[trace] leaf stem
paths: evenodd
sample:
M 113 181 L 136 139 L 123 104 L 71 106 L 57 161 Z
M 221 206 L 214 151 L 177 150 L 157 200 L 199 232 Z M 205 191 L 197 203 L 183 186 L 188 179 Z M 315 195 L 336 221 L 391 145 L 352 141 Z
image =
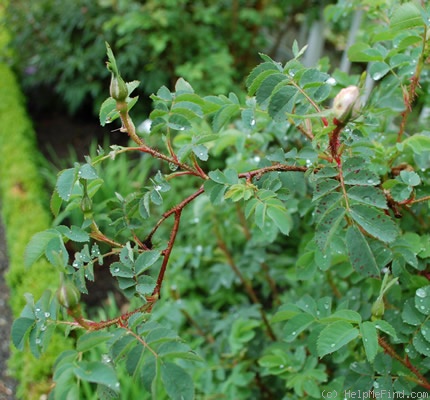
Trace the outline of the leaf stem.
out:
M 379 345 L 383 348 L 385 352 L 393 358 L 397 360 L 412 372 L 418 379 L 416 383 L 428 390 L 430 390 L 430 384 L 427 380 L 418 370 L 415 366 L 413 366 L 408 357 L 403 358 L 399 355 L 396 352 L 382 337 L 378 337 L 378 341 Z

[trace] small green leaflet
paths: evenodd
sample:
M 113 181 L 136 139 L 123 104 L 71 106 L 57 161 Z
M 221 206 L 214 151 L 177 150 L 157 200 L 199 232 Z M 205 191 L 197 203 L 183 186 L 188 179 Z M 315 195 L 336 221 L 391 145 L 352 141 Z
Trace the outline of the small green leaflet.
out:
M 56 185 L 56 189 L 60 197 L 64 200 L 69 201 L 77 176 L 76 168 L 70 168 L 64 170 L 59 173 Z
M 177 365 L 170 362 L 161 363 L 161 379 L 163 383 L 165 389 L 167 393 L 172 400 L 190 400 L 194 399 L 194 384 L 192 379 L 188 373 L 182 368 Z
M 358 329 L 353 327 L 353 325 L 347 322 L 342 321 L 338 321 L 329 325 L 321 331 L 317 340 L 317 351 L 319 357 L 323 357 L 328 354 L 332 353 L 347 344 L 351 341 L 358 337 L 359 333 Z
M 342 231 L 341 226 L 344 221 L 345 209 L 342 207 L 337 207 L 327 212 L 321 219 L 319 223 L 316 228 L 315 235 L 315 241 L 321 251 L 325 251 L 329 245 L 331 241 L 333 236 Z
M 378 340 L 377 331 L 374 322 L 364 321 L 360 326 L 360 330 L 364 347 L 365 348 L 366 356 L 369 362 L 373 362 L 377 353 L 378 349 Z
M 81 361 L 74 369 L 74 374 L 79 378 L 85 381 L 102 384 L 108 387 L 116 392 L 119 392 L 120 385 L 117 377 L 115 371 L 112 366 L 99 362 L 95 361 L 87 362 Z
M 380 272 L 374 255 L 365 237 L 356 226 L 350 226 L 347 231 L 346 236 L 346 243 L 351 264 L 358 273 L 367 276 L 379 276 Z
M 359 204 L 350 206 L 349 213 L 350 217 L 368 233 L 372 236 L 381 241 L 386 243 L 390 243 L 394 241 L 400 233 L 398 227 L 390 217 L 389 217 L 383 212 L 373 207 Z
M 397 30 L 402 30 L 419 26 L 424 26 L 424 22 L 420 12 L 416 5 L 412 1 L 407 3 L 403 4 L 398 8 L 394 12 L 391 19 L 390 24 L 390 28 Z

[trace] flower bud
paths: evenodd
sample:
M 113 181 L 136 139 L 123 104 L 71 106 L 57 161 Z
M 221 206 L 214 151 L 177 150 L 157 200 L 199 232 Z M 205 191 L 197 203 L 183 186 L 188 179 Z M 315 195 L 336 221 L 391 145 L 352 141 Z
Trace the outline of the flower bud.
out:
M 80 293 L 76 286 L 70 282 L 63 282 L 60 288 L 56 291 L 57 298 L 60 304 L 64 307 L 70 310 L 74 310 L 79 304 L 80 297 Z
M 360 94 L 358 86 L 348 86 L 340 91 L 335 98 L 333 104 L 333 112 L 336 119 L 341 122 L 345 123 L 352 118 L 356 118 L 361 107 Z
M 385 306 L 384 304 L 383 297 L 378 296 L 378 297 L 374 303 L 373 304 L 371 309 L 372 317 L 372 318 L 376 319 L 380 319 L 384 314 L 385 310 Z
M 125 101 L 128 95 L 128 90 L 126 84 L 123 79 L 118 75 L 114 75 L 116 74 L 112 73 L 110 87 L 110 96 L 117 101 Z
M 80 206 L 83 213 L 85 219 L 91 219 L 93 215 L 92 208 L 92 201 L 86 192 L 82 198 Z

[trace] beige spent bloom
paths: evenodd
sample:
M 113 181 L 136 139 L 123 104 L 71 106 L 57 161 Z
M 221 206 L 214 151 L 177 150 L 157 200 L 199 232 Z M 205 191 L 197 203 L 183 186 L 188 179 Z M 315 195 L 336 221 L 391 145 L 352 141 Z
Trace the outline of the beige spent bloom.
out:
M 357 117 L 361 106 L 359 87 L 355 86 L 348 86 L 340 91 L 335 98 L 333 104 L 333 112 L 336 119 L 342 122 L 347 122 L 349 119 Z

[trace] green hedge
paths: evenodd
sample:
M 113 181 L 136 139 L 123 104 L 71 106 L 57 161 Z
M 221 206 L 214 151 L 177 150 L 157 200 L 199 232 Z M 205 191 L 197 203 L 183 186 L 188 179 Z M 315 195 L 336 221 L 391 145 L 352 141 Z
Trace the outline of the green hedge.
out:
M 6 229 L 6 238 L 9 261 L 9 270 L 7 276 L 7 281 L 11 291 L 10 304 L 15 318 L 19 315 L 25 303 L 24 293 L 33 293 L 36 299 L 48 288 L 54 288 L 58 283 L 58 273 L 44 261 L 39 262 L 29 269 L 24 268 L 23 258 L 25 247 L 34 233 L 46 229 L 50 224 L 50 215 L 47 209 L 48 201 L 38 169 L 38 161 L 39 155 L 35 141 L 35 134 L 25 109 L 23 96 L 13 73 L 7 65 L 0 63 L 0 80 L 2 84 L 0 107 L 0 187 L 2 219 Z M 12 374 L 19 380 L 18 397 L 28 399 L 39 399 L 41 394 L 48 391 L 52 366 L 57 354 L 65 348 L 64 338 L 53 337 L 48 353 L 44 355 L 38 360 L 33 357 L 30 352 L 17 352 L 12 349 L 12 355 L 9 364 Z

